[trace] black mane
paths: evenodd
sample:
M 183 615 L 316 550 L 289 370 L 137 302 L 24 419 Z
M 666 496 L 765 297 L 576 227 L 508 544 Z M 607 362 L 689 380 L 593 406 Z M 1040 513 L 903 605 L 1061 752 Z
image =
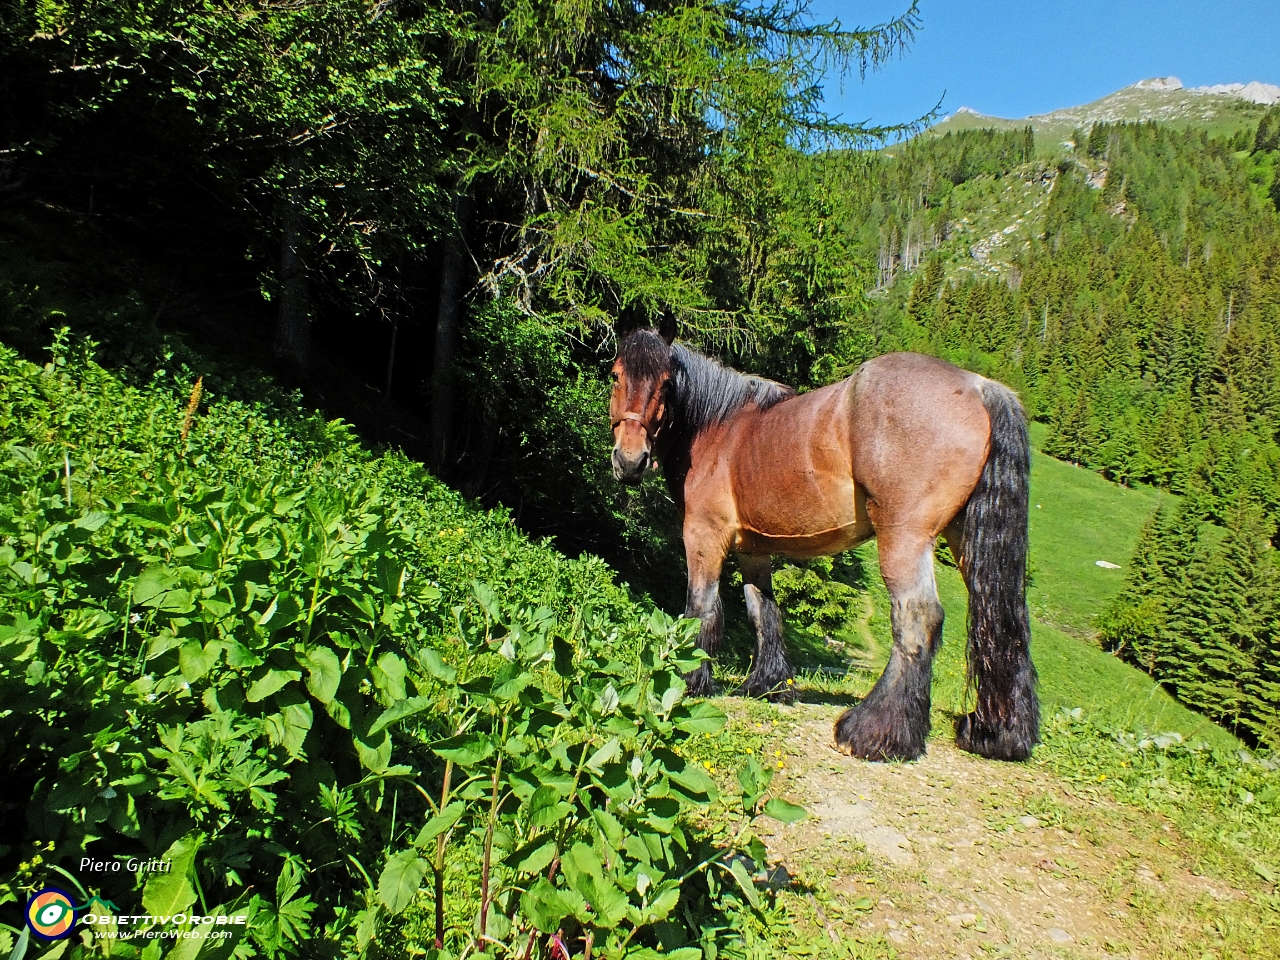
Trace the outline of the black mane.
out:
M 681 344 L 669 347 L 661 337 L 649 330 L 639 330 L 626 337 L 619 346 L 619 358 L 630 375 L 654 379 L 664 372 L 670 372 L 673 393 L 670 408 L 671 424 L 679 434 L 693 435 L 722 421 L 752 402 L 762 411 L 796 394 L 793 389 L 774 381 L 743 374 L 722 365 L 717 361 Z

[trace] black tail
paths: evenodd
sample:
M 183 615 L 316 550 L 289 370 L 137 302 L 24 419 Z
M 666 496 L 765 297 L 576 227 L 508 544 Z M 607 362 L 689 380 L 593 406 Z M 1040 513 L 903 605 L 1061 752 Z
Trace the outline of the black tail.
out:
M 956 736 L 959 747 L 984 756 L 1008 760 L 1026 760 L 1038 740 L 1039 718 L 1035 671 L 1030 656 L 1030 623 L 1026 600 L 1030 451 L 1025 415 L 1015 395 L 1005 386 L 989 381 L 981 389 L 991 425 L 990 448 L 982 475 L 968 502 L 964 519 L 963 567 L 969 594 L 968 639 L 969 682 L 977 692 L 975 711 L 956 720 Z

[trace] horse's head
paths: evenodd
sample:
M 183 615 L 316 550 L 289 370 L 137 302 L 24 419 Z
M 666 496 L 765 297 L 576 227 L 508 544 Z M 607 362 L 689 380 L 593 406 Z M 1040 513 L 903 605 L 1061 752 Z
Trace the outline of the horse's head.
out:
M 620 337 L 618 354 L 611 371 L 613 383 L 610 405 L 610 416 L 614 438 L 612 467 L 615 478 L 627 485 L 640 484 L 647 466 L 656 466 L 654 447 L 667 422 L 672 363 L 671 346 L 675 333 L 675 318 L 669 313 L 664 316 L 659 332 L 640 328 Z

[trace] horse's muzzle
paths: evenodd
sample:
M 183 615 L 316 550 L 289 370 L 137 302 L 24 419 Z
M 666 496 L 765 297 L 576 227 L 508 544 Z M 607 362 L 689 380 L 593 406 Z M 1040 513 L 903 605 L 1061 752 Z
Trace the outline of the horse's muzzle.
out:
M 618 481 L 627 485 L 639 485 L 643 480 L 645 471 L 650 461 L 650 454 L 648 450 L 640 450 L 635 456 L 628 456 L 615 446 L 612 457 L 612 468 L 613 474 Z

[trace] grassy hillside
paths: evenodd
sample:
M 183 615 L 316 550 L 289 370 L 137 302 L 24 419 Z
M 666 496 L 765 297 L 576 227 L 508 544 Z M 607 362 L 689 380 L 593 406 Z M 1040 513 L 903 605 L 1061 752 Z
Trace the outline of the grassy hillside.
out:
M 1032 459 L 1032 501 L 1030 519 L 1034 579 L 1028 596 L 1037 621 L 1057 626 L 1070 635 L 1085 637 L 1093 635 L 1093 620 L 1122 585 L 1126 565 L 1142 525 L 1165 494 L 1146 486 L 1124 487 L 1110 482 L 1096 473 L 1049 457 L 1037 451 Z M 1033 441 L 1042 440 L 1047 429 L 1041 424 L 1032 424 Z M 1097 560 L 1118 564 L 1120 569 L 1098 567 Z

